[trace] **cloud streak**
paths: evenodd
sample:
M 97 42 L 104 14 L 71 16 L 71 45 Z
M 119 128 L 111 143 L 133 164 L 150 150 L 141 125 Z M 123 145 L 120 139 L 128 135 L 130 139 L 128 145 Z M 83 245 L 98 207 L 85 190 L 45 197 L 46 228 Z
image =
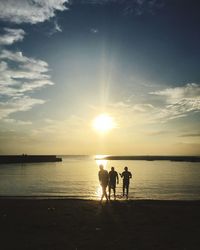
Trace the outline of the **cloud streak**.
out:
M 21 41 L 23 40 L 25 33 L 25 31 L 21 29 L 14 29 L 8 28 L 4 28 L 5 34 L 4 33 L 1 37 L 0 35 L 0 45 L 10 45 L 14 43 L 14 42 Z
M 180 135 L 179 137 L 200 137 L 200 132 L 196 132 L 198 133 L 189 133 Z

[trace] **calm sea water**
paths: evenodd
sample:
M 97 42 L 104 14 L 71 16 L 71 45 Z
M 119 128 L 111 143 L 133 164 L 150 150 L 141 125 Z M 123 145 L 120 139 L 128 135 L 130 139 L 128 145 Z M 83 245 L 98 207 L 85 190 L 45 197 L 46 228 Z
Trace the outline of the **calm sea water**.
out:
M 88 199 L 99 199 L 100 193 L 100 189 L 98 179 L 98 164 L 103 163 L 100 161 L 95 161 L 93 156 L 87 156 L 83 157 L 77 156 L 75 157 L 63 156 L 63 162 L 55 163 L 14 164 L 0 165 L 0 196 L 37 196 L 42 197 L 46 196 L 53 197 L 70 197 Z M 123 170 L 124 166 L 128 166 L 133 175 L 130 186 L 130 199 L 161 199 L 196 200 L 200 199 L 200 163 L 177 162 L 163 161 L 104 161 L 105 167 L 108 171 L 112 165 L 120 174 Z M 122 187 L 121 179 L 117 189 L 118 198 L 121 199 Z

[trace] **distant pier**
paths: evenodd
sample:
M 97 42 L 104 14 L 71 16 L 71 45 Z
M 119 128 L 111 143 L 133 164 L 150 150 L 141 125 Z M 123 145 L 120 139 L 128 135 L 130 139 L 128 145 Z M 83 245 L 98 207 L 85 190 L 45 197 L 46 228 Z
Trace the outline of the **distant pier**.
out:
M 137 160 L 154 161 L 169 161 L 186 162 L 200 162 L 200 156 L 116 156 L 112 155 L 114 156 L 110 156 L 100 157 L 101 158 L 96 157 L 97 161 L 98 159 L 113 160 Z
M 4 164 L 19 163 L 32 163 L 49 162 L 61 162 L 62 160 L 62 158 L 58 157 L 55 155 L 28 155 L 24 154 L 22 155 L 0 155 L 0 164 Z

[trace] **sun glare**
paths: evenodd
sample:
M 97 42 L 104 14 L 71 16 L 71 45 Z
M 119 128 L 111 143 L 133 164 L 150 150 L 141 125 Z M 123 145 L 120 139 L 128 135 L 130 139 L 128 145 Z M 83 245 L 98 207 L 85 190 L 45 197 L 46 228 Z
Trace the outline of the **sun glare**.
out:
M 101 114 L 95 118 L 93 122 L 93 128 L 99 132 L 107 132 L 114 128 L 115 128 L 115 124 L 112 117 L 110 115 L 106 114 Z

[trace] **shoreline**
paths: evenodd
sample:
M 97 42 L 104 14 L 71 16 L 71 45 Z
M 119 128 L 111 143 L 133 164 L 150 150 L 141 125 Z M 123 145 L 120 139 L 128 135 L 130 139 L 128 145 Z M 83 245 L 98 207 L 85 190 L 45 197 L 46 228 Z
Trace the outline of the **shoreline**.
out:
M 92 199 L 93 198 L 87 198 L 71 196 L 33 196 L 27 195 L 29 196 L 0 196 L 0 200 L 57 200 L 76 201 L 84 201 L 99 202 L 100 200 L 100 198 L 101 197 Z M 127 199 L 127 200 L 124 198 L 113 200 L 113 198 L 111 198 L 110 202 L 195 202 L 200 203 L 200 198 L 198 199 L 155 199 L 151 198 L 147 199 L 141 198 L 135 198 Z
M 165 250 L 172 249 L 181 250 L 185 249 L 190 250 L 198 250 L 200 243 L 200 200 L 196 201 L 148 200 L 117 200 L 102 204 L 97 200 L 57 199 L 24 199 L 12 198 L 8 199 L 0 197 L 0 220 L 1 248 L 5 250 L 26 249 L 32 250 L 39 249 L 43 250 L 90 249 L 120 249 L 149 250 L 160 249 Z

